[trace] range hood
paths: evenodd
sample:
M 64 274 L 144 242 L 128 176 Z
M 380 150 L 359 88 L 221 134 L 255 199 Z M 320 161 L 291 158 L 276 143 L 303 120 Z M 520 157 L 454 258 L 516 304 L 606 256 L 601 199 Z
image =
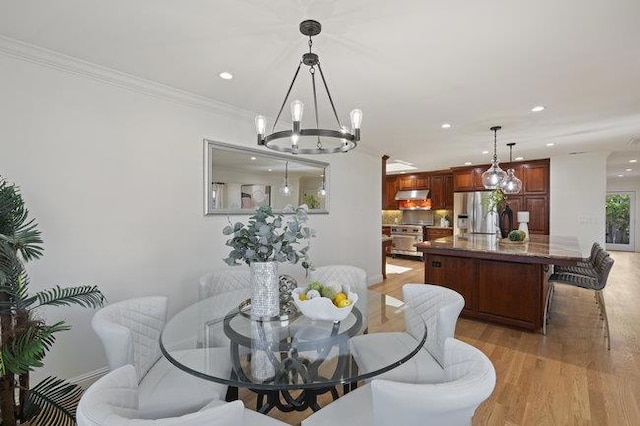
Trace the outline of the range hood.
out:
M 399 201 L 402 200 L 426 200 L 429 194 L 429 190 L 405 190 L 403 191 L 398 191 L 395 196 L 395 200 Z

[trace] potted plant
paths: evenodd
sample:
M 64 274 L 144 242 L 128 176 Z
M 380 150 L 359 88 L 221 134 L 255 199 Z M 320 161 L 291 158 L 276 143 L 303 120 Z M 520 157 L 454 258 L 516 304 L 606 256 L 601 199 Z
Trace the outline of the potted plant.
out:
M 229 225 L 223 229 L 223 234 L 233 236 L 225 243 L 233 249 L 224 260 L 229 266 L 244 263 L 249 264 L 251 272 L 252 298 L 252 314 L 259 317 L 272 317 L 279 314 L 279 300 L 277 262 L 288 262 L 295 264 L 302 259 L 305 269 L 311 267 L 308 256 L 310 246 L 309 239 L 315 235 L 314 231 L 305 225 L 308 219 L 308 207 L 304 204 L 296 208 L 288 206 L 283 209 L 283 214 L 275 214 L 270 206 L 259 206 L 246 224 L 239 222 L 232 224 L 229 220 Z
M 82 391 L 81 387 L 54 377 L 48 377 L 33 387 L 30 386 L 29 373 L 42 365 L 44 357 L 55 341 L 56 334 L 71 328 L 63 320 L 50 325 L 36 315 L 38 308 L 45 306 L 59 306 L 78 305 L 91 308 L 101 307 L 105 299 L 96 286 L 83 286 L 63 288 L 58 286 L 29 295 L 29 279 L 24 266 L 26 262 L 39 258 L 43 253 L 41 234 L 34 220 L 30 219 L 19 190 L 15 185 L 8 183 L 0 176 L 0 417 L 2 426 L 11 426 L 28 423 L 32 425 L 55 425 L 75 424 L 75 411 Z

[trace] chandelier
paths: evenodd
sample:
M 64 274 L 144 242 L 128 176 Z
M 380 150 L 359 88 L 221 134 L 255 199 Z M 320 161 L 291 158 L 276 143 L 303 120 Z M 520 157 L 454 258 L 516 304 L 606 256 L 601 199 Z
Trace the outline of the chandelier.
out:
M 305 20 L 299 24 L 300 33 L 308 37 L 309 52 L 303 54 L 276 118 L 270 134 L 265 134 L 266 128 L 266 118 L 259 114 L 255 119 L 255 123 L 257 132 L 258 144 L 276 151 L 297 154 L 323 154 L 347 152 L 355 148 L 360 138 L 360 127 L 363 115 L 361 109 L 355 109 L 350 112 L 351 130 L 341 124 L 321 66 L 318 55 L 312 52 L 312 37 L 321 33 L 321 24 L 314 20 Z M 307 66 L 310 74 L 313 93 L 313 106 L 315 118 L 315 128 L 301 128 L 301 120 L 305 105 L 299 100 L 293 100 L 290 105 L 293 126 L 292 130 L 274 131 L 283 111 L 300 70 L 303 64 Z M 323 84 L 338 126 L 334 129 L 328 129 L 320 128 L 318 109 L 316 77 L 316 70 L 319 72 Z M 309 139 L 312 141 L 310 146 L 303 146 L 309 143 Z
M 497 131 L 501 129 L 501 126 L 494 126 L 489 129 L 494 132 L 494 150 L 493 159 L 490 168 L 482 174 L 482 180 L 483 186 L 487 189 L 498 189 L 500 184 L 505 178 L 506 174 L 499 166 L 499 162 L 497 158 Z
M 500 188 L 504 194 L 516 194 L 520 192 L 522 188 L 522 181 L 515 176 L 515 172 L 513 168 L 508 168 L 506 176 L 500 183 Z M 510 154 L 509 158 L 511 164 L 512 160 L 512 150 L 515 143 L 511 142 L 506 144 L 510 149 Z

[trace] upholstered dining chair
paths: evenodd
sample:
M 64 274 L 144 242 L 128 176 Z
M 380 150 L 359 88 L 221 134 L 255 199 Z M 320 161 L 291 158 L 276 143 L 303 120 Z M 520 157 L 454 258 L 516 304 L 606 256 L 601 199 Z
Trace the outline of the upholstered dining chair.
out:
M 167 306 L 167 297 L 152 296 L 126 300 L 105 306 L 94 314 L 91 324 L 103 344 L 108 362 L 111 371 L 128 364 L 133 364 L 139 379 L 138 396 L 139 401 L 138 412 L 142 418 L 157 418 L 178 416 L 199 410 L 212 400 L 224 398 L 227 390 L 224 385 L 200 379 L 185 372 L 172 365 L 162 354 L 159 345 L 159 339 L 166 320 Z M 196 350 L 185 350 L 182 356 L 186 358 L 192 357 L 193 362 L 200 362 L 201 354 Z M 231 373 L 230 359 L 226 364 L 222 362 L 213 367 Z
M 282 426 L 286 424 L 272 418 L 244 408 L 242 401 L 225 402 L 220 400 L 213 400 L 199 411 L 176 417 L 149 419 L 140 419 L 139 414 L 139 388 L 136 368 L 132 365 L 125 365 L 107 374 L 88 388 L 82 396 L 76 413 L 76 417 L 78 426 Z
M 600 318 L 604 321 L 605 329 L 605 337 L 607 340 L 607 349 L 610 349 L 610 330 L 603 292 L 608 280 L 609 274 L 615 261 L 605 251 L 606 255 L 598 255 L 595 260 L 594 269 L 596 273 L 596 277 L 589 275 L 585 275 L 573 273 L 555 273 L 550 276 L 548 280 L 550 286 L 555 287 L 556 284 L 565 284 L 583 288 L 595 291 L 596 302 L 600 311 Z M 545 312 L 543 327 L 543 334 L 546 334 L 548 314 L 548 312 Z M 547 309 L 550 309 L 550 303 L 547 303 Z
M 496 381 L 495 370 L 490 360 L 478 349 L 464 342 L 449 337 L 444 343 L 444 375 L 440 383 L 424 384 L 406 383 L 377 379 L 343 396 L 302 421 L 302 426 L 327 426 L 346 423 L 350 426 L 423 426 L 470 426 L 476 408 L 492 394 Z
M 200 300 L 227 292 L 243 289 L 247 290 L 247 297 L 250 297 L 250 270 L 248 266 L 241 265 L 239 266 L 227 266 L 219 268 L 204 275 L 199 279 L 198 294 L 198 299 Z
M 444 345 L 447 338 L 453 338 L 458 317 L 464 305 L 464 299 L 459 293 L 445 287 L 427 284 L 410 284 L 402 286 L 404 302 L 413 308 L 413 312 L 420 316 L 405 317 L 407 332 L 387 332 L 356 336 L 351 340 L 354 357 L 360 371 L 366 373 L 376 370 L 380 367 L 401 359 L 408 352 L 399 348 L 416 347 L 416 341 L 422 340 L 424 329 L 423 325 L 419 325 L 414 321 L 424 321 L 427 329 L 427 339 L 422 349 L 405 363 L 377 377 L 378 378 L 410 383 L 440 383 L 444 377 Z

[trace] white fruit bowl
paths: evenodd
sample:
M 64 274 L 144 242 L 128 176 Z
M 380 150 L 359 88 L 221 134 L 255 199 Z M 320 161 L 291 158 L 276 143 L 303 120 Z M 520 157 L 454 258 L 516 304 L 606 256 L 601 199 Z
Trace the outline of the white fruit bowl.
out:
M 318 297 L 308 300 L 300 300 L 299 295 L 305 292 L 305 288 L 297 288 L 292 291 L 292 297 L 296 305 L 303 315 L 313 320 L 342 321 L 348 316 L 358 299 L 357 294 L 349 291 L 346 298 L 352 303 L 348 306 L 340 308 L 336 307 L 330 299 L 325 297 Z

